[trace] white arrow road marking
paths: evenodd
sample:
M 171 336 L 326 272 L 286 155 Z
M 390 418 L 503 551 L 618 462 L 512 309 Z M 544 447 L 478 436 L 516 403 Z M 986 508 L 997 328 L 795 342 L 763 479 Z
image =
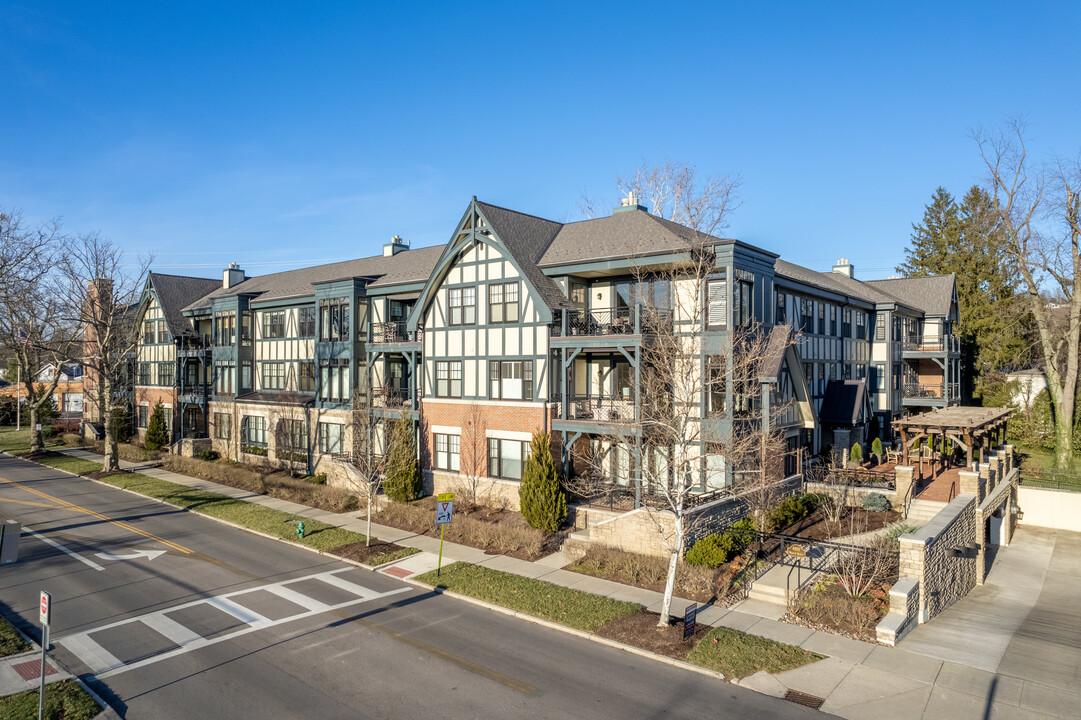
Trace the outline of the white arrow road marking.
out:
M 152 560 L 157 557 L 166 553 L 166 551 L 152 550 L 137 550 L 130 554 L 124 555 L 115 555 L 107 553 L 96 553 L 97 556 L 103 559 L 116 561 L 125 560 L 134 560 L 145 556 L 148 560 Z
M 104 571 L 105 568 L 69 549 L 57 542 L 36 532 L 24 527 L 23 531 L 34 537 L 43 541 L 52 546 L 73 557 L 87 565 L 99 571 Z

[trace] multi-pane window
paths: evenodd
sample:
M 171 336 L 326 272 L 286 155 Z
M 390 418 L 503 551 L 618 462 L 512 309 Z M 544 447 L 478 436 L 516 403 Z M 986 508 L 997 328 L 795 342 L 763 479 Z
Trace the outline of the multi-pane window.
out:
M 786 294 L 782 292 L 776 292 L 776 301 L 775 324 L 784 324 L 786 321 Z
M 830 324 L 833 332 L 839 334 L 839 326 L 837 316 L 837 306 L 831 305 L 830 308 Z
M 347 341 L 350 336 L 350 308 L 349 297 L 325 299 L 320 301 L 320 341 Z
M 297 313 L 298 321 L 298 336 L 302 338 L 314 337 L 316 329 L 316 308 L 312 307 L 303 307 L 298 309 Z
M 852 309 L 847 307 L 843 309 L 842 322 L 842 328 L 841 337 L 851 337 Z
M 723 415 L 726 410 L 727 378 L 726 357 L 722 355 L 708 356 L 707 363 L 707 384 L 706 392 L 707 414 L 714 417 Z
M 867 314 L 861 311 L 856 311 L 856 337 L 859 339 L 866 339 L 867 337 L 866 327 L 867 321 Z
M 166 322 L 160 319 L 157 323 L 157 343 L 162 344 L 170 342 Z
M 278 452 L 306 453 L 308 444 L 307 425 L 303 419 L 284 418 L 279 420 L 276 430 L 276 444 Z
M 448 289 L 448 307 L 449 311 L 448 324 L 453 325 L 471 325 L 476 324 L 476 286 L 453 288 Z
M 262 339 L 268 339 L 283 338 L 285 335 L 285 311 L 268 311 L 261 313 L 262 319 Z
M 264 390 L 279 390 L 284 389 L 285 385 L 286 368 L 284 362 L 266 362 L 260 363 L 262 374 L 262 386 Z
M 462 397 L 462 361 L 437 361 L 435 365 L 436 375 L 436 397 Z
M 214 435 L 215 439 L 226 440 L 231 440 L 232 417 L 231 413 L 214 413 L 213 417 L 214 431 Z
M 753 319 L 753 283 L 749 281 L 741 280 L 736 282 L 734 289 L 734 326 L 741 327 L 749 325 Z
M 707 329 L 719 329 L 727 327 L 727 277 L 723 274 L 719 277 L 707 280 Z
M 814 304 L 813 300 L 802 298 L 800 299 L 801 321 L 801 332 L 813 332 L 813 320 Z
M 508 323 L 517 322 L 519 318 L 519 286 L 517 282 L 492 284 L 488 286 L 489 316 L 489 323 Z
M 235 393 L 235 385 L 236 367 L 234 363 L 220 362 L 215 362 L 214 367 L 215 371 L 214 376 L 215 395 L 230 395 Z
M 443 434 L 434 434 L 435 456 L 435 466 L 437 469 L 455 472 L 458 472 L 460 468 L 460 437 L 457 435 Z
M 266 418 L 259 416 L 244 416 L 242 419 L 242 440 L 246 445 L 265 446 L 267 442 L 267 423 Z
M 152 374 L 152 364 L 145 362 L 138 363 L 137 384 L 140 385 L 149 385 L 153 383 Z
M 886 338 L 886 316 L 884 312 L 880 312 L 876 314 L 875 327 L 875 341 L 884 341 Z
M 230 346 L 235 344 L 236 324 L 236 316 L 234 312 L 219 312 L 215 314 L 214 329 L 214 337 L 215 345 L 220 346 Z
M 253 322 L 253 315 L 252 311 L 244 311 L 241 316 L 241 339 L 242 345 L 249 346 L 253 338 L 252 332 Z
M 155 327 L 155 323 L 152 321 L 144 321 L 143 326 L 143 344 L 153 344 L 156 342 Z
M 817 333 L 823 336 L 826 332 L 825 315 L 825 303 L 820 301 L 818 304 L 818 322 Z
M 326 423 L 318 423 L 319 445 L 319 452 L 323 454 L 341 454 L 343 445 L 344 426 L 340 424 Z
M 147 405 L 139 405 L 137 409 L 137 426 L 142 429 L 148 428 L 149 408 Z
M 158 384 L 164 386 L 170 387 L 174 385 L 175 369 L 173 363 L 160 363 L 158 366 Z
M 519 400 L 533 400 L 533 361 L 489 361 L 490 393 L 491 399 Z
M 350 365 L 347 359 L 320 360 L 320 388 L 319 393 L 322 400 L 333 402 L 345 402 L 351 398 L 350 375 Z
M 301 361 L 298 367 L 298 390 L 301 392 L 314 392 L 316 388 L 316 382 L 315 363 L 310 361 Z
M 493 477 L 520 480 L 522 476 L 523 467 L 530 454 L 531 446 L 529 442 L 489 438 L 488 443 L 488 476 Z

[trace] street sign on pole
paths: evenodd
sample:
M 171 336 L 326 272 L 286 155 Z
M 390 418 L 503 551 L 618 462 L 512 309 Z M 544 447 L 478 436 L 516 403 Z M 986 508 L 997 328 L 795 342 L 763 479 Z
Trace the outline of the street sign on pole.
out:
M 442 493 L 437 496 L 436 515 L 436 524 L 440 525 L 441 529 L 440 545 L 439 556 L 437 566 L 437 578 L 441 573 L 441 564 L 444 538 L 446 525 L 451 523 L 453 518 L 453 507 L 454 493 Z
M 46 654 L 49 643 L 49 627 L 51 619 L 51 594 L 41 590 L 39 605 L 39 617 L 42 627 L 42 636 L 41 651 L 39 697 L 38 720 L 43 719 L 46 666 Z

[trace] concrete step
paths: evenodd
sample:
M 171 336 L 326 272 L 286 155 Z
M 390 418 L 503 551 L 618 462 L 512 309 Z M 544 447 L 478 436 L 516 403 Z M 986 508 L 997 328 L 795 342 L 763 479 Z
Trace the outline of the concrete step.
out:
M 926 524 L 946 506 L 946 502 L 915 499 L 910 502 L 906 521 L 916 524 Z

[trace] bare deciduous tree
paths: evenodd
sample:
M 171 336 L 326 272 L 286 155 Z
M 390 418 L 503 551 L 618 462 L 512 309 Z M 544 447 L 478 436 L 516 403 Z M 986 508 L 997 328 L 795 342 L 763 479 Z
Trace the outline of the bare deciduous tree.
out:
M 465 426 L 459 439 L 459 475 L 451 485 L 457 501 L 463 502 L 463 512 L 470 512 L 482 506 L 491 507 L 500 503 L 494 501 L 494 484 L 487 479 L 488 446 L 482 406 L 472 401 L 466 414 Z
M 84 367 L 84 388 L 98 412 L 104 427 L 105 441 L 103 470 L 119 471 L 116 418 L 125 401 L 122 395 L 132 382 L 132 365 L 137 339 L 135 312 L 150 259 L 146 258 L 132 271 L 122 250 L 113 243 L 96 233 L 79 236 L 68 244 L 58 263 L 63 285 L 65 304 L 83 333 L 80 359 Z
M 1022 278 L 1024 295 L 1035 322 L 1054 414 L 1057 464 L 1064 469 L 1072 462 L 1076 391 L 1081 363 L 1081 199 L 1081 160 L 1058 161 L 1042 167 L 1034 166 L 1026 145 L 1024 122 L 1014 118 L 1002 132 L 994 133 L 977 130 L 973 135 L 988 170 L 989 191 L 994 199 L 994 210 L 999 216 L 1006 253 L 1016 264 Z M 1053 296 L 1058 296 L 1061 302 L 1052 302 Z
M 362 394 L 359 389 L 354 389 L 352 404 L 352 416 L 349 428 L 351 439 L 351 447 L 350 452 L 335 460 L 344 471 L 345 475 L 352 488 L 362 493 L 366 501 L 367 513 L 366 546 L 370 546 L 372 534 L 371 530 L 373 513 L 377 497 L 381 490 L 385 474 L 385 454 L 378 451 L 374 434 L 381 429 L 373 421 L 369 394 Z

